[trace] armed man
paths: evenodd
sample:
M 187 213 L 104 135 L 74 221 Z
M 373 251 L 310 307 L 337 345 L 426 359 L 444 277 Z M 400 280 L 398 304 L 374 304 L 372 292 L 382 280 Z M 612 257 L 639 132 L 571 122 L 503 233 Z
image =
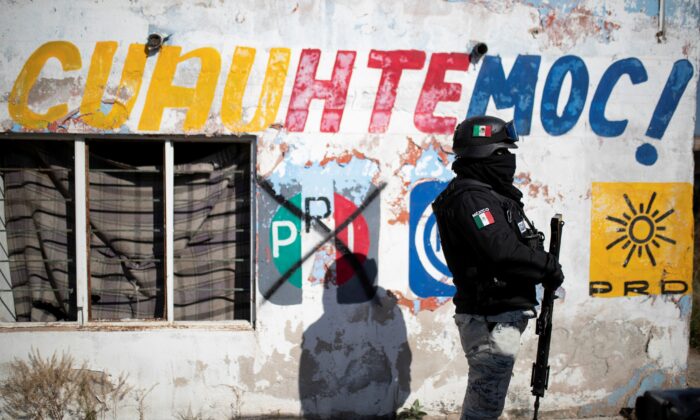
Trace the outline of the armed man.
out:
M 544 251 L 542 234 L 536 230 L 523 211 L 522 193 L 513 185 L 516 163 L 515 155 L 509 150 L 517 148 L 518 137 L 513 123 L 489 116 L 480 116 L 466 119 L 456 127 L 453 139 L 453 150 L 457 157 L 452 166 L 456 176 L 433 203 L 443 251 L 457 290 L 453 300 L 456 307 L 455 319 L 469 367 L 467 388 L 461 414 L 461 419 L 496 419 L 502 412 L 521 336 L 529 320 L 536 316 L 536 284 L 543 283 L 547 289 L 555 289 L 563 282 L 564 276 L 556 257 Z

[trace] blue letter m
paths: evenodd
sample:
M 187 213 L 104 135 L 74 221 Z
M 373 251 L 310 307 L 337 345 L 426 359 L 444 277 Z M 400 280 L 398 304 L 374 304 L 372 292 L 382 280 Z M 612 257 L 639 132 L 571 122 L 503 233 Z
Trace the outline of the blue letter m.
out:
M 501 109 L 515 107 L 514 114 L 514 119 L 518 133 L 527 136 L 530 132 L 533 109 L 535 90 L 538 78 L 538 73 L 541 57 L 537 55 L 519 55 L 516 60 L 507 79 L 504 72 L 500 56 L 486 56 L 481 67 L 471 99 L 468 111 L 467 117 L 484 115 L 487 109 L 489 98 L 493 97 L 496 108 Z

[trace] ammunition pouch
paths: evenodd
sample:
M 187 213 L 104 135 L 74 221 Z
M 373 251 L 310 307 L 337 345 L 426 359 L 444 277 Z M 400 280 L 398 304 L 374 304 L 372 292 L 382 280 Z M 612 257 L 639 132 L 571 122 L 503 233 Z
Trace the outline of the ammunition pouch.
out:
M 544 251 L 544 242 L 545 238 L 544 233 L 540 232 L 533 228 L 534 229 L 529 229 L 523 235 L 526 245 L 532 249 L 542 251 Z

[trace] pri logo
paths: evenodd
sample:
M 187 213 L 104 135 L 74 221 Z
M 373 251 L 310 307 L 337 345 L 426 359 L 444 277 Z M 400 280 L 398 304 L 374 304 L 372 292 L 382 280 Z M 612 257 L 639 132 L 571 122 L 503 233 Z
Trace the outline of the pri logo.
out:
M 594 183 L 592 187 L 590 283 L 591 296 L 610 297 L 659 294 L 685 294 L 690 292 L 692 264 L 692 185 L 683 183 Z
M 291 285 L 298 288 L 302 287 L 301 270 L 298 264 L 302 257 L 302 226 L 301 219 L 291 213 L 287 207 L 281 205 L 273 217 L 270 230 L 270 240 L 273 262 L 280 274 L 294 270 L 287 280 Z M 305 233 L 309 233 L 314 219 L 322 220 L 330 216 L 333 208 L 333 219 L 335 226 L 339 226 L 349 219 L 359 208 L 350 200 L 335 192 L 332 208 L 330 200 L 325 197 L 306 197 L 304 207 Z M 350 252 L 357 255 L 360 264 L 364 263 L 370 247 L 369 229 L 364 216 L 359 214 L 349 222 L 347 227 L 339 231 L 333 240 L 344 244 Z M 338 262 L 335 282 L 339 287 L 349 281 L 355 273 L 353 268 L 344 257 L 345 253 L 341 249 L 336 249 L 336 258 Z M 301 208 L 301 194 L 297 194 L 290 200 L 291 204 Z
M 318 259 L 335 262 L 332 272 L 334 285 L 343 286 L 341 303 L 354 303 L 367 300 L 370 289 L 374 287 L 376 269 L 372 269 L 377 259 L 378 232 L 369 230 L 370 225 L 379 226 L 379 202 L 376 198 L 380 190 L 373 189 L 363 198 L 346 189 L 335 191 L 334 184 L 330 183 L 332 190 L 318 191 L 308 196 L 302 192 L 300 186 L 282 188 L 280 192 L 267 191 L 261 202 L 261 212 L 270 214 L 270 219 L 262 220 L 261 231 L 267 231 L 259 236 L 260 248 L 271 264 L 259 264 L 260 289 L 267 300 L 280 305 L 301 304 L 304 279 L 329 279 L 328 266 L 315 264 Z

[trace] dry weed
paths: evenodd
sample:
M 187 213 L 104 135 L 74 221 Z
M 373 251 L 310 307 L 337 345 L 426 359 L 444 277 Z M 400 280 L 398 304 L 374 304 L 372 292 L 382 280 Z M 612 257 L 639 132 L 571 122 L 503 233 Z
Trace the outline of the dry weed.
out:
M 61 420 L 67 416 L 71 418 L 81 418 L 89 420 L 105 419 L 108 414 L 117 419 L 117 410 L 120 403 L 134 388 L 127 383 L 127 375 L 121 375 L 114 381 L 107 372 L 89 370 L 84 363 L 76 368 L 74 357 L 64 353 L 58 358 L 55 354 L 45 360 L 37 350 L 31 350 L 27 361 L 15 359 L 10 365 L 6 379 L 0 382 L 0 399 L 4 402 L 3 406 L 4 414 L 11 418 L 21 418 Z M 138 397 L 140 414 L 144 411 L 146 393 Z
M 68 412 L 70 405 L 75 399 L 80 389 L 80 369 L 75 369 L 73 357 L 64 353 L 59 359 L 55 354 L 50 359 L 43 359 L 38 351 L 31 351 L 28 362 L 20 360 L 13 361 L 10 365 L 8 378 L 0 384 L 0 397 L 5 401 L 4 408 L 5 412 L 14 418 L 53 419 L 63 419 Z

